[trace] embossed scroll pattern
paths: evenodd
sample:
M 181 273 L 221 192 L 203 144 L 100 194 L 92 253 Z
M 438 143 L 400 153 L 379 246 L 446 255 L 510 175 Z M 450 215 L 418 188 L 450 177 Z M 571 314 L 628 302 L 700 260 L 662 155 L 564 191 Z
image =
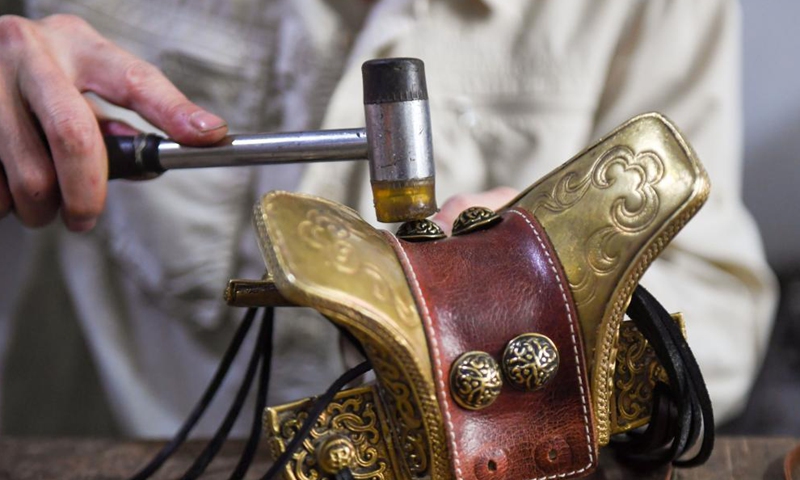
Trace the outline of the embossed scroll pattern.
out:
M 608 213 L 608 223 L 598 229 L 587 238 L 585 245 L 585 259 L 589 269 L 583 269 L 576 278 L 569 278 L 577 307 L 590 302 L 595 298 L 596 277 L 610 273 L 620 267 L 620 251 L 627 247 L 620 237 L 639 233 L 650 227 L 659 212 L 660 200 L 655 185 L 663 179 L 665 170 L 664 161 L 653 151 L 634 152 L 629 146 L 618 145 L 611 148 L 599 157 L 591 168 L 582 172 L 568 172 L 558 181 L 551 192 L 544 193 L 536 203 L 537 209 L 542 208 L 554 213 L 560 213 L 572 207 L 582 200 L 590 188 L 608 190 L 618 183 L 623 183 L 629 187 L 620 190 L 619 196 L 610 203 L 611 207 Z
M 398 296 L 377 265 L 365 260 L 364 256 L 357 254 L 355 244 L 350 237 L 364 234 L 347 228 L 347 224 L 343 221 L 334 217 L 335 212 L 322 212 L 316 209 L 309 209 L 304 220 L 299 223 L 297 239 L 304 242 L 311 248 L 322 251 L 322 257 L 327 264 L 343 275 L 367 277 L 371 280 L 372 289 L 371 293 L 379 303 L 393 305 L 400 320 L 406 325 L 413 325 L 415 321 L 411 311 L 414 307 Z
M 402 459 L 413 478 L 421 478 L 427 474 L 429 468 L 428 447 L 422 419 L 422 414 L 414 400 L 413 393 L 409 386 L 409 381 L 396 365 L 387 356 L 387 352 L 381 352 L 370 344 L 364 343 L 365 350 L 379 375 L 381 383 L 384 388 L 380 391 L 388 417 L 392 419 L 391 424 L 394 428 L 395 437 L 398 441 Z
M 651 414 L 653 398 L 653 388 L 657 382 L 669 383 L 666 372 L 659 362 L 652 348 L 644 337 L 631 322 L 623 322 L 620 327 L 620 335 L 619 348 L 616 359 L 615 393 L 616 399 L 616 431 L 625 431 L 645 425 L 649 420 Z
M 320 480 L 328 477 L 320 469 L 317 458 L 316 449 L 320 440 L 338 432 L 345 434 L 354 447 L 355 453 L 352 469 L 353 477 L 357 479 L 382 480 L 393 480 L 395 477 L 391 468 L 391 461 L 386 445 L 382 440 L 381 421 L 374 397 L 366 388 L 360 394 L 333 401 L 326 409 L 299 450 L 295 454 L 290 465 L 292 473 L 297 480 Z M 310 400 L 298 408 L 282 412 L 279 416 L 279 433 L 280 443 L 271 443 L 273 459 L 277 457 L 300 429 L 305 421 L 312 404 Z

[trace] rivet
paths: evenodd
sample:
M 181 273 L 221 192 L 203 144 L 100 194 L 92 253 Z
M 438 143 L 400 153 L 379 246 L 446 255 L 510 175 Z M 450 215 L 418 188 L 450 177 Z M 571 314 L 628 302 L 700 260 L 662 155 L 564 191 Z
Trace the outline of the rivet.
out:
M 445 238 L 447 234 L 434 222 L 427 219 L 409 221 L 402 224 L 397 231 L 396 237 L 406 241 L 414 242 L 431 241 Z
M 541 388 L 554 377 L 558 369 L 560 359 L 558 351 L 552 340 L 543 335 L 535 333 L 527 333 L 519 336 L 510 341 L 506 347 L 502 358 L 503 370 L 507 379 L 512 386 L 523 391 L 533 391 Z
M 488 353 L 479 351 L 473 351 L 465 353 L 458 357 L 451 367 L 450 376 L 450 387 L 453 398 L 462 407 L 471 410 L 478 410 L 489 406 L 496 400 L 500 393 L 502 385 L 502 377 L 499 366 L 495 360 Z
M 356 449 L 352 442 L 346 437 L 342 435 L 333 435 L 322 442 L 316 449 L 317 462 L 321 470 L 326 473 L 331 474 L 335 474 L 344 469 L 353 466 L 356 453 Z
M 465 210 L 458 216 L 453 225 L 452 234 L 455 236 L 467 234 L 475 231 L 488 228 L 500 222 L 502 218 L 489 208 L 476 206 Z

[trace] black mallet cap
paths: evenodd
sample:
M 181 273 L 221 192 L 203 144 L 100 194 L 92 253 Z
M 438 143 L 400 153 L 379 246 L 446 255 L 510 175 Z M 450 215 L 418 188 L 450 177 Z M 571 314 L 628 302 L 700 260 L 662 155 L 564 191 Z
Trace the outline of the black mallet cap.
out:
M 425 77 L 424 64 L 421 60 L 414 58 L 392 58 L 366 61 L 362 66 L 364 105 L 374 104 L 411 101 L 428 99 L 427 88 Z

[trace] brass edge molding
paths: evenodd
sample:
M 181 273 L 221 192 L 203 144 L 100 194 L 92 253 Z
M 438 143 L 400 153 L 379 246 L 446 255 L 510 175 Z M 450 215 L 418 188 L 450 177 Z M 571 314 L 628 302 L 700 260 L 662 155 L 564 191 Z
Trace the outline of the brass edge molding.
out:
M 392 375 L 387 371 L 388 361 L 392 361 L 394 367 L 401 369 L 404 376 L 410 382 L 409 389 L 414 398 L 411 404 L 419 405 L 422 410 L 421 420 L 430 445 L 426 445 L 430 478 L 452 479 L 442 419 L 433 385 L 431 368 L 420 363 L 431 362 L 428 354 L 418 358 L 411 354 L 412 349 L 406 340 L 384 326 L 387 322 L 377 321 L 382 315 L 369 307 L 365 302 L 334 301 L 326 297 L 326 292 L 315 292 L 313 287 L 291 273 L 291 269 L 273 246 L 283 241 L 281 232 L 271 227 L 266 219 L 269 205 L 278 198 L 287 197 L 296 202 L 316 202 L 371 228 L 353 210 L 322 198 L 309 195 L 275 191 L 264 196 L 255 209 L 255 221 L 264 258 L 279 290 L 284 297 L 298 305 L 310 306 L 335 322 L 351 330 L 372 354 L 371 358 L 376 374 L 381 381 Z M 392 360 L 380 361 L 375 355 L 385 356 Z M 422 342 L 422 347 L 416 344 L 415 348 L 427 348 L 427 342 Z M 392 254 L 399 270 L 403 268 Z M 409 297 L 413 299 L 409 290 Z
M 686 156 L 695 173 L 694 187 L 687 198 L 662 225 L 647 249 L 639 253 L 632 264 L 623 276 L 624 282 L 612 296 L 613 300 L 598 329 L 602 348 L 596 349 L 594 358 L 596 367 L 592 377 L 592 387 L 596 394 L 596 412 L 603 412 L 603 416 L 597 415 L 598 422 L 599 442 L 605 444 L 609 443 L 611 434 L 610 409 L 615 363 L 617 354 L 616 347 L 620 324 L 623 318 L 633 292 L 647 268 L 655 260 L 674 237 L 700 209 L 710 195 L 710 182 L 706 172 L 693 150 L 684 139 L 680 131 L 663 115 L 653 113 L 637 117 L 627 122 L 615 132 L 643 118 L 654 118 L 660 121 L 670 132 Z

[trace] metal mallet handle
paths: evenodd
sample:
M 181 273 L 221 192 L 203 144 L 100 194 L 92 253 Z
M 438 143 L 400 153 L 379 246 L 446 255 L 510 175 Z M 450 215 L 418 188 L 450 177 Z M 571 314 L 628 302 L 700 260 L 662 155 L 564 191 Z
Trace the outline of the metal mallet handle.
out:
M 365 129 L 343 129 L 339 130 L 311 131 L 268 134 L 230 135 L 215 145 L 206 147 L 189 147 L 153 134 L 145 134 L 137 136 L 109 136 L 105 138 L 109 159 L 109 179 L 124 178 L 145 178 L 157 175 L 167 170 L 176 169 L 270 164 L 354 160 L 364 160 L 368 158 L 368 146 Z
M 228 136 L 218 144 L 207 147 L 188 147 L 151 134 L 132 137 L 105 137 L 109 159 L 109 178 L 149 178 L 171 169 L 367 159 L 369 163 L 372 189 L 377 219 L 382 222 L 399 222 L 424 218 L 436 212 L 434 169 L 428 96 L 423 61 L 411 58 L 396 58 L 368 61 L 362 67 L 366 128 L 270 134 Z

